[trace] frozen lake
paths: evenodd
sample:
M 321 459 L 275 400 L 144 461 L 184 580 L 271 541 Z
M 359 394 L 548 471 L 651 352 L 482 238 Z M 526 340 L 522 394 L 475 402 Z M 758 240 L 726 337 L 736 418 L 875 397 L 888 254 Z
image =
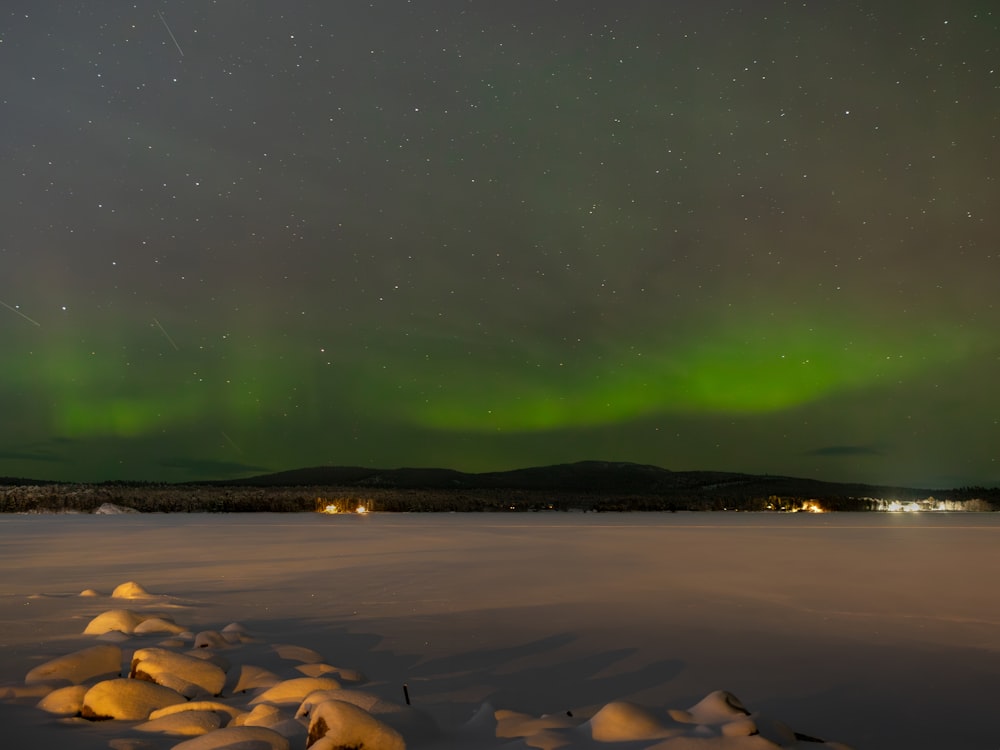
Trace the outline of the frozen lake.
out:
M 732 691 L 748 705 L 806 732 L 861 748 L 996 748 L 996 687 L 1000 682 L 1000 514 L 795 514 L 652 514 L 244 515 L 0 516 L 0 560 L 5 578 L 0 594 L 0 684 L 16 683 L 39 661 L 77 647 L 84 623 L 107 606 L 74 596 L 88 587 L 107 592 L 123 581 L 137 580 L 151 591 L 174 595 L 199 627 L 216 628 L 237 619 L 256 631 L 321 650 L 347 665 L 409 685 L 416 701 L 462 721 L 482 702 L 538 714 L 626 698 L 654 706 L 691 704 L 716 688 Z M 24 708 L 1 705 L 4 723 L 17 722 Z

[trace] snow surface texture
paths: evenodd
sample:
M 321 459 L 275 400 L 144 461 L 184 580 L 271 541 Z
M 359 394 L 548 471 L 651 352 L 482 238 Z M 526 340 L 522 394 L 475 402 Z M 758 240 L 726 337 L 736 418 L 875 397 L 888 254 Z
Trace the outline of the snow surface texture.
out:
M 23 684 L 0 689 L 0 696 L 16 702 L 28 702 L 62 723 L 117 722 L 120 747 L 153 748 L 149 740 L 136 741 L 136 734 L 163 738 L 158 746 L 189 750 L 243 749 L 284 750 L 302 743 L 316 750 L 436 748 L 453 747 L 482 748 L 511 746 L 509 740 L 519 740 L 522 746 L 545 749 L 621 745 L 634 748 L 636 742 L 658 750 L 763 750 L 804 746 L 847 749 L 846 745 L 825 742 L 797 733 L 781 723 L 752 713 L 733 694 L 717 690 L 687 709 L 659 710 L 616 699 L 594 710 L 568 710 L 556 716 L 532 716 L 484 704 L 467 722 L 447 728 L 418 708 L 387 699 L 385 682 L 348 688 L 329 676 L 300 676 L 305 665 L 324 673 L 361 676 L 359 671 L 329 666 L 319 652 L 296 644 L 262 644 L 240 623 L 230 623 L 218 631 L 203 631 L 197 635 L 162 612 L 144 612 L 114 608 L 94 616 L 82 632 L 96 638 L 111 636 L 124 645 L 97 644 L 49 660 L 27 672 Z M 128 598 L 155 607 L 162 602 L 131 580 L 115 588 L 111 599 Z M 136 633 L 140 625 L 154 620 L 169 625 L 167 639 L 157 630 Z M 97 592 L 86 588 L 80 597 L 91 601 Z M 157 638 L 157 647 L 142 643 Z M 245 678 L 254 675 L 253 686 Z
M 995 552 L 1000 519 L 989 516 L 914 518 L 875 516 L 804 518 L 709 514 L 480 516 L 336 518 L 306 514 L 299 516 L 123 516 L 0 517 L 0 568 L 10 572 L 0 596 L 0 746 L 106 750 L 166 750 L 189 740 L 196 747 L 304 747 L 311 730 L 318 748 L 358 742 L 354 730 L 414 748 L 685 748 L 823 747 L 795 731 L 864 748 L 995 748 L 996 602 L 981 586 L 1000 575 Z

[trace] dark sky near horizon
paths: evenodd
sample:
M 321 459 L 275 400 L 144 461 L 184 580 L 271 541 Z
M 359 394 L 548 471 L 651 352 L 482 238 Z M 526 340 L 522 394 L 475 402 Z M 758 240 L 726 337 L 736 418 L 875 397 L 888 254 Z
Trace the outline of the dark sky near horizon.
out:
M 480 471 L 590 459 L 633 461 L 675 469 L 710 469 L 929 486 L 1000 483 L 1000 137 L 1000 13 L 992 3 L 483 0 L 48 2 L 13 1 L 0 10 L 0 121 L 4 215 L 0 235 L 0 475 L 81 480 L 222 478 L 312 465 L 435 466 Z

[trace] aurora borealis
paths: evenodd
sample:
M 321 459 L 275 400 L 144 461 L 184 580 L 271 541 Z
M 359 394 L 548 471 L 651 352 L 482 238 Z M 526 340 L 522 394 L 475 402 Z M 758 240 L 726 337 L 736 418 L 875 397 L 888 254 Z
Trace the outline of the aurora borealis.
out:
M 346 2 L 33 3 L 17 0 L 0 15 L 0 130 L 3 134 L 5 211 L 0 240 L 0 475 L 71 480 L 224 478 L 313 465 L 436 466 L 478 471 L 590 459 L 633 461 L 677 469 L 711 469 L 934 487 L 1000 483 L 1000 217 L 1000 15 L 989 3 L 609 2 L 455 0 Z

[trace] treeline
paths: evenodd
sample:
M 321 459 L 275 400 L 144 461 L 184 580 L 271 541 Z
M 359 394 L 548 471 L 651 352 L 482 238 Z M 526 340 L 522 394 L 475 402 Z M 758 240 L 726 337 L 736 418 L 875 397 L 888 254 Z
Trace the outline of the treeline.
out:
M 879 501 L 873 498 L 824 495 L 767 494 L 746 486 L 695 488 L 663 494 L 588 492 L 560 492 L 508 489 L 469 489 L 455 490 L 378 487 L 239 487 L 115 482 L 99 485 L 0 485 L 0 513 L 74 512 L 91 514 L 106 504 L 146 513 L 211 512 L 226 513 L 259 512 L 288 513 L 321 511 L 328 508 L 340 512 L 355 512 L 359 507 L 370 512 L 652 512 L 707 511 L 794 512 L 809 510 L 856 512 L 879 510 Z M 1000 509 L 1000 491 L 995 489 L 969 488 L 949 497 L 967 510 L 990 511 Z
M 0 486 L 0 512 L 14 513 L 63 512 L 92 513 L 107 504 L 146 513 L 207 512 L 302 512 L 316 510 L 316 496 L 306 488 L 264 490 L 255 488 L 210 488 L 196 486 L 116 483 L 100 485 L 74 485 Z

